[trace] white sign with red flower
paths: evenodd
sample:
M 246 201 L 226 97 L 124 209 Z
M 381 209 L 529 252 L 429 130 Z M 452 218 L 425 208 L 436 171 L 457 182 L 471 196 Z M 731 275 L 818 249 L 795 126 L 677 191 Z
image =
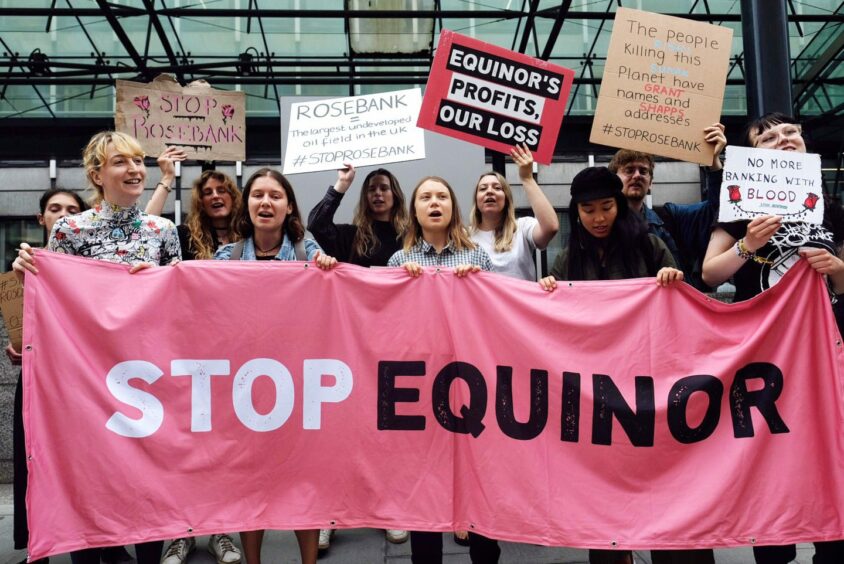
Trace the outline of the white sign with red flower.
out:
M 115 117 L 115 129 L 136 137 L 148 155 L 156 156 L 170 146 L 182 147 L 191 159 L 229 161 L 245 160 L 245 96 L 243 92 L 216 90 L 204 81 L 196 82 L 183 87 L 172 76 L 160 75 L 148 84 L 117 80 L 117 99 Z
M 776 215 L 782 217 L 784 222 L 822 223 L 824 212 L 823 187 L 820 156 L 815 154 L 734 146 L 727 146 L 720 197 L 719 222 L 730 222 L 750 219 L 763 215 Z

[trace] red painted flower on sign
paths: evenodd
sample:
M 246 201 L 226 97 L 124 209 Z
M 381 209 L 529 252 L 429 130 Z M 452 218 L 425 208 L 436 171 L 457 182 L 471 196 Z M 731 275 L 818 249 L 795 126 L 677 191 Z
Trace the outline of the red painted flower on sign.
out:
M 234 115 L 236 109 L 231 105 L 227 104 L 222 106 L 223 120 L 224 123 Z
M 819 199 L 818 195 L 813 193 L 809 193 L 806 198 L 804 202 L 804 206 L 809 210 L 814 210 Z
M 146 117 L 149 117 L 150 102 L 148 96 L 144 95 L 145 96 L 138 96 L 134 97 L 133 102 L 137 107 L 144 111 Z
M 741 201 L 740 186 L 736 185 L 728 185 L 729 195 L 729 201 L 732 203 L 737 203 Z

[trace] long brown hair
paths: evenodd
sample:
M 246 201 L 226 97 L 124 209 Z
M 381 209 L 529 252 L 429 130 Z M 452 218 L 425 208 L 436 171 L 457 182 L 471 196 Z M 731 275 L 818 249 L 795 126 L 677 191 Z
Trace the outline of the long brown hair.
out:
M 354 214 L 353 223 L 357 228 L 352 245 L 353 254 L 360 257 L 369 256 L 378 249 L 379 241 L 375 238 L 372 227 L 374 219 L 367 200 L 369 183 L 374 177 L 379 175 L 384 176 L 388 179 L 393 197 L 393 206 L 390 212 L 390 222 L 400 238 L 407 227 L 408 219 L 403 193 L 396 177 L 386 169 L 380 168 L 370 172 L 365 178 Z
M 192 186 L 192 198 L 191 209 L 185 224 L 189 233 L 189 245 L 194 250 L 196 259 L 212 259 L 216 250 L 212 233 L 214 227 L 203 206 L 203 190 L 207 182 L 211 179 L 216 180 L 222 184 L 231 198 L 232 205 L 228 219 L 227 227 L 230 243 L 240 239 L 237 229 L 238 216 L 242 205 L 241 194 L 234 182 L 228 175 L 216 170 L 206 170 L 194 182 Z
M 482 222 L 482 215 L 480 210 L 477 206 L 477 196 L 481 181 L 488 176 L 492 176 L 496 178 L 502 187 L 505 198 L 505 202 L 501 220 L 494 230 L 494 251 L 499 252 L 506 252 L 512 248 L 514 235 L 517 229 L 515 210 L 511 187 L 505 177 L 497 172 L 492 171 L 482 174 L 478 179 L 474 192 L 472 208 L 470 214 L 470 228 L 472 232 L 478 231 Z
M 286 234 L 291 243 L 296 243 L 304 238 L 305 229 L 302 222 L 300 212 L 292 185 L 280 172 L 268 167 L 264 167 L 255 172 L 248 180 L 244 187 L 242 194 L 242 206 L 238 215 L 237 230 L 241 237 L 245 239 L 254 235 L 254 226 L 249 215 L 248 206 L 249 195 L 253 184 L 258 178 L 269 177 L 278 182 L 284 190 L 288 201 L 292 208 L 292 212 L 287 215 L 282 226 L 282 233 Z
M 404 237 L 404 251 L 408 252 L 423 239 L 421 226 L 416 215 L 415 204 L 416 197 L 421 185 L 428 181 L 440 183 L 447 188 L 452 202 L 452 216 L 448 227 L 448 238 L 455 250 L 459 251 L 475 249 L 476 245 L 470 238 L 466 229 L 463 225 L 457 200 L 454 191 L 447 181 L 437 176 L 428 176 L 421 179 L 414 189 L 409 204 L 409 224 Z

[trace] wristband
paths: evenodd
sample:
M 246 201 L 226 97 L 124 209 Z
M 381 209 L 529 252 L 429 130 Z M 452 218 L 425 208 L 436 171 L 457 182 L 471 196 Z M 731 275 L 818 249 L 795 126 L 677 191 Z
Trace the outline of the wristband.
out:
M 749 250 L 746 246 L 743 238 L 742 238 L 735 242 L 734 248 L 737 255 L 741 258 L 747 260 L 752 259 L 756 256 L 754 252 Z
M 158 182 L 156 185 L 156 189 L 159 186 L 165 187 L 164 188 L 168 194 L 172 191 L 172 188 L 168 185 L 162 182 Z
M 773 261 L 757 255 L 754 251 L 750 251 L 745 244 L 744 238 L 740 238 L 734 245 L 734 249 L 738 257 L 747 260 L 751 260 L 759 264 L 773 264 Z

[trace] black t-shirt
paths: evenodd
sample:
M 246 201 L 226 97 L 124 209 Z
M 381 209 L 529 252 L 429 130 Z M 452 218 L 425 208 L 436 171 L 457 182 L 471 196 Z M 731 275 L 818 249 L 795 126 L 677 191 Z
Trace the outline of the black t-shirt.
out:
M 784 223 L 765 246 L 757 250 L 756 255 L 771 262 L 763 264 L 749 259 L 733 276 L 736 288 L 735 301 L 742 301 L 753 297 L 776 284 L 793 264 L 799 260 L 799 247 L 808 247 L 823 248 L 834 254 L 844 239 L 844 213 L 839 205 L 827 201 L 822 226 L 802 223 Z M 717 224 L 736 240 L 745 236 L 749 220 Z

